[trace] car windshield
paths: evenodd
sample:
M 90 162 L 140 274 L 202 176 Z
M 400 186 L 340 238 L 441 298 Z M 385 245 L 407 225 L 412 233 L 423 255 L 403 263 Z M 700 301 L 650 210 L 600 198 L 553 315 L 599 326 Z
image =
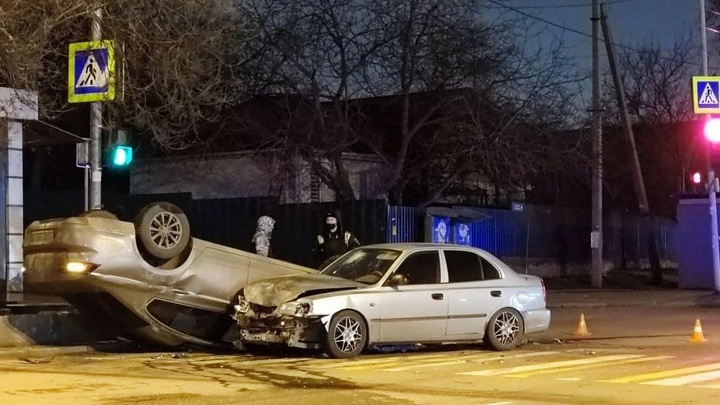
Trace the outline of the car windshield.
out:
M 358 248 L 347 253 L 320 272 L 321 274 L 338 277 L 363 283 L 368 285 L 377 283 L 392 265 L 400 255 L 400 251 L 385 249 L 374 249 Z

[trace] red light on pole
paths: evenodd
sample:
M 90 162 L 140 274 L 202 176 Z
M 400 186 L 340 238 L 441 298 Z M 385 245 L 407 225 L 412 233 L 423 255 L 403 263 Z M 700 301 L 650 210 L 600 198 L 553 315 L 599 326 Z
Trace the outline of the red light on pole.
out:
M 712 118 L 707 120 L 704 126 L 704 134 L 707 140 L 713 144 L 720 143 L 720 119 L 716 118 Z
M 702 181 L 702 176 L 700 172 L 694 172 L 691 179 L 694 184 L 700 184 Z

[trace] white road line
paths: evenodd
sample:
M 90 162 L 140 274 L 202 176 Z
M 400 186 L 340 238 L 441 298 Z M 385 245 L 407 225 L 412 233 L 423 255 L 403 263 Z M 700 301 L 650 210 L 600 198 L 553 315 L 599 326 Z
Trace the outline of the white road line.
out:
M 558 373 L 568 371 L 577 371 L 599 367 L 608 367 L 618 365 L 625 365 L 635 363 L 655 361 L 662 360 L 666 360 L 670 358 L 674 358 L 674 356 L 651 356 L 647 357 L 641 357 L 617 360 L 607 362 L 586 364 L 574 366 L 564 367 L 560 369 L 555 369 L 539 370 L 523 373 L 518 373 L 506 376 L 508 377 L 517 378 L 525 378 L 538 375 L 545 374 Z
M 448 363 L 455 364 L 463 361 L 468 362 L 476 361 L 480 360 L 485 361 L 500 360 L 514 358 L 520 358 L 528 356 L 534 356 L 536 352 L 522 352 L 513 355 L 507 354 L 499 356 L 495 355 L 498 352 L 474 352 L 478 354 L 467 354 L 447 353 L 427 355 L 417 355 L 397 357 L 385 357 L 377 359 L 362 359 L 350 361 L 330 360 L 328 364 L 319 365 L 315 368 L 326 369 L 333 369 L 356 370 L 370 368 L 377 369 L 382 368 L 407 367 L 414 365 L 427 364 Z M 558 352 L 545 352 L 543 353 L 553 354 Z
M 387 369 L 383 371 L 396 372 L 419 368 L 434 367 L 449 365 L 455 365 L 468 362 L 468 360 L 480 359 L 484 361 L 491 361 L 526 358 L 557 354 L 557 352 L 529 352 L 531 353 L 526 353 L 514 355 L 508 355 L 488 357 L 483 358 L 479 356 L 466 357 L 462 357 L 455 360 L 449 361 L 429 363 L 419 364 L 406 366 Z
M 680 377 L 663 379 L 659 380 L 649 381 L 641 383 L 642 384 L 650 385 L 669 386 L 677 386 L 695 383 L 708 381 L 720 378 L 720 370 L 706 372 L 688 375 Z
M 458 373 L 458 375 L 485 376 L 494 376 L 533 371 L 542 370 L 597 363 L 610 362 L 614 361 L 644 357 L 644 355 L 611 355 L 575 360 L 561 361 L 531 365 L 478 371 Z
M 403 354 L 389 357 L 373 358 L 364 358 L 347 360 L 325 359 L 326 364 L 319 365 L 317 368 L 323 369 L 342 368 L 359 368 L 365 366 L 380 366 L 389 363 L 393 363 L 428 360 L 433 358 L 437 359 L 441 359 L 449 357 L 447 353 L 442 354 L 433 354 L 429 355 L 415 354 L 411 355 Z M 371 355 L 367 357 L 375 356 L 376 355 Z
M 720 370 L 720 363 L 712 363 L 703 365 L 662 371 L 645 374 L 634 375 L 626 377 L 607 380 L 603 380 L 600 382 L 619 383 L 625 383 L 640 382 L 646 380 L 655 380 L 686 375 L 696 373 L 700 373 L 708 371 Z

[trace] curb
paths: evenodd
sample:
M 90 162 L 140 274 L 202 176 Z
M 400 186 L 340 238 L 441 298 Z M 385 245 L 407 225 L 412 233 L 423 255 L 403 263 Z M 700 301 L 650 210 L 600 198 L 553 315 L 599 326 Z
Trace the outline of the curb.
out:
M 0 359 L 16 358 L 25 362 L 34 364 L 45 363 L 54 357 L 60 355 L 72 354 L 89 353 L 98 351 L 91 346 L 46 346 L 34 344 L 20 347 L 16 346 L 12 347 L 0 347 Z
M 33 346 L 80 346 L 95 342 L 104 341 L 116 337 L 108 328 L 89 323 L 87 319 L 76 314 L 61 310 L 62 311 L 45 311 L 34 314 L 0 315 L 0 348 L 13 348 Z

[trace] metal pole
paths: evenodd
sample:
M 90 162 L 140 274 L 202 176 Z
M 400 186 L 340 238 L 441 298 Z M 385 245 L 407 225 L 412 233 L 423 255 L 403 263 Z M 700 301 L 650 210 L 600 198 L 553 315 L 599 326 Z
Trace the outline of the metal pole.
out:
M 720 256 L 718 242 L 718 233 L 716 189 L 716 182 L 714 170 L 710 156 L 711 152 L 708 146 L 708 174 L 707 178 L 708 184 L 709 210 L 710 213 L 711 247 L 714 281 L 714 289 L 716 293 L 720 291 Z M 706 25 L 705 0 L 700 0 L 700 14 L 702 61 L 702 76 L 708 76 L 708 59 Z M 710 119 L 712 115 L 707 115 L 706 119 Z
M 83 198 L 84 206 L 84 211 L 88 211 L 89 207 L 89 195 L 88 191 L 89 187 L 89 176 L 90 172 L 88 167 L 84 167 L 86 168 L 83 168 L 84 180 L 84 194 Z
M 593 162 L 592 185 L 592 219 L 591 242 L 592 261 L 591 266 L 591 287 L 596 288 L 602 288 L 603 240 L 602 211 L 602 128 L 600 98 L 599 39 L 600 9 L 599 0 L 592 0 L 592 7 L 592 93 L 592 144 Z
M 101 186 L 102 170 L 101 166 L 102 110 L 102 106 L 101 102 L 92 102 L 90 106 L 90 143 L 89 147 L 90 167 L 89 201 L 90 209 L 101 209 Z M 99 5 L 93 12 L 91 24 L 91 39 L 96 41 L 101 39 L 101 27 L 102 11 Z

